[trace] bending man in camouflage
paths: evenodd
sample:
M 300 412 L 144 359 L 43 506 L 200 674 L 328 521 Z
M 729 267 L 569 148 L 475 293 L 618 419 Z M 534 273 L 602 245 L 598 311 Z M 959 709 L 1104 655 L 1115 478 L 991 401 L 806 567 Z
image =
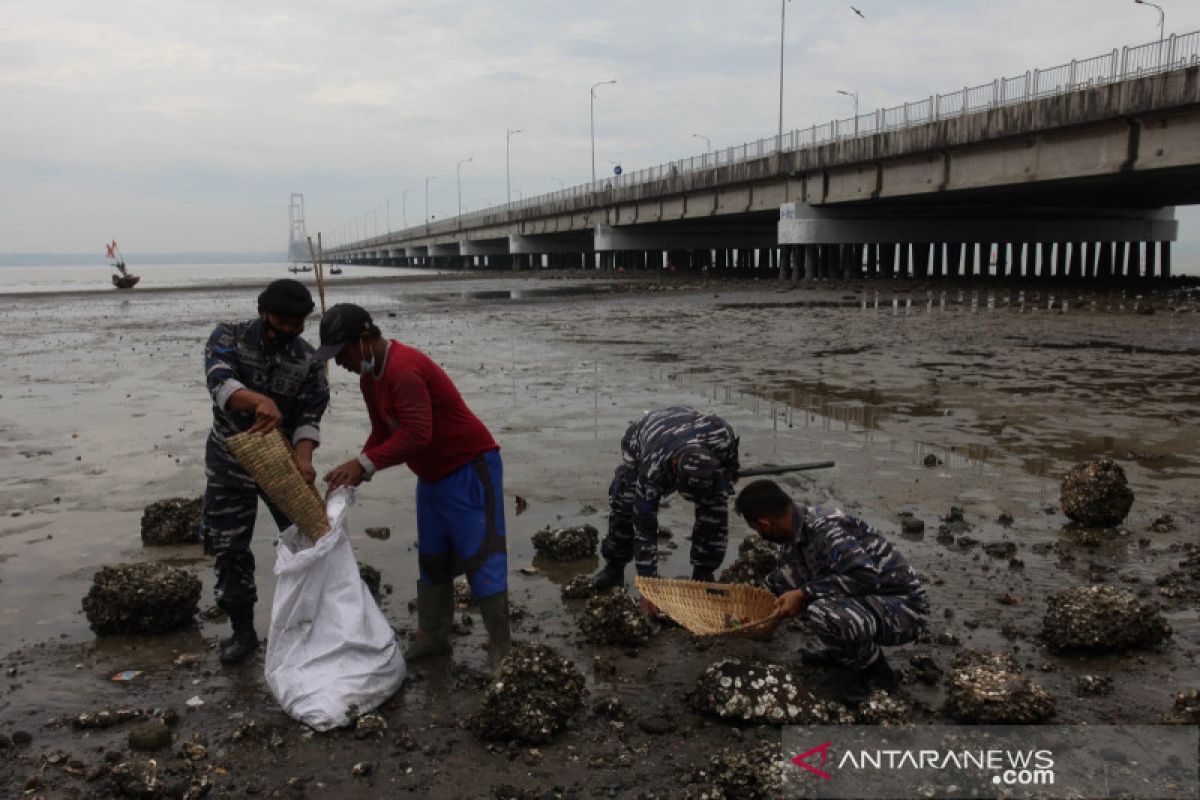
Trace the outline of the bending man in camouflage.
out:
M 293 446 L 298 467 L 311 483 L 317 476 L 310 460 L 319 440 L 319 423 L 330 398 L 323 365 L 315 359 L 314 348 L 298 336 L 314 306 L 310 293 L 299 281 L 284 279 L 271 283 L 258 297 L 259 318 L 251 321 L 217 324 L 205 348 L 206 383 L 213 402 L 213 424 L 206 446 L 207 487 L 204 496 L 201 529 L 206 554 L 215 555 L 216 603 L 228 613 L 234 634 L 221 642 L 220 660 L 226 664 L 240 663 L 259 647 L 253 616 L 257 595 L 254 576 L 255 560 L 250 547 L 260 494 L 280 531 L 292 523 L 265 497 L 225 446 L 226 437 L 242 431 L 267 432 L 278 427 Z
M 851 684 L 843 699 L 856 706 L 876 689 L 895 690 L 897 681 L 880 647 L 911 643 L 925 626 L 930 604 L 920 580 L 903 556 L 880 533 L 865 522 L 838 511 L 823 514 L 819 508 L 799 506 L 773 481 L 760 480 L 748 484 L 737 497 L 735 509 L 764 539 L 782 545 L 778 569 L 764 579 L 764 586 L 778 596 L 778 610 L 786 617 L 800 616 L 825 646 L 826 650 L 802 653 L 802 661 L 809 665 L 847 668 L 853 672 Z
M 617 468 L 609 490 L 610 511 L 608 532 L 600 548 L 607 564 L 593 579 L 599 591 L 624 584 L 624 566 L 634 559 L 638 575 L 656 576 L 657 514 L 661 500 L 676 491 L 696 505 L 691 552 L 694 580 L 712 581 L 725 555 L 728 535 L 728 502 L 738 470 L 738 440 L 732 429 L 723 419 L 682 406 L 649 412 L 629 426 L 621 442 L 622 464 Z

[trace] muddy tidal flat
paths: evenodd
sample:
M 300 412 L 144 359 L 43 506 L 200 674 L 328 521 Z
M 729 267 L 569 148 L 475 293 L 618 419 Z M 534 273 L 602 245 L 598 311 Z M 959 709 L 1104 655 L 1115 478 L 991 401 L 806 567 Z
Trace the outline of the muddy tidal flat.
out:
M 1200 300 L 1186 290 L 1114 293 L 893 283 L 797 284 L 556 274 L 348 280 L 330 286 L 327 300 L 365 305 L 386 334 L 424 350 L 443 366 L 503 447 L 514 638 L 550 646 L 582 672 L 587 694 L 560 732 L 544 743 L 484 740 L 463 721 L 480 709 L 488 684 L 483 624 L 469 604 L 459 611 L 453 659 L 412 666 L 406 685 L 377 712 L 384 724 L 317 735 L 282 714 L 263 681 L 261 658 L 232 670 L 217 663 L 217 641 L 229 627 L 212 616 L 212 565 L 195 543 L 144 549 L 139 531 L 143 508 L 157 500 L 201 495 L 210 404 L 203 382 L 203 345 L 215 322 L 253 317 L 258 287 L 0 297 L 5 376 L 0 396 L 0 797 L 111 797 L 132 791 L 130 731 L 150 719 L 163 719 L 170 734 L 156 758 L 162 796 L 578 798 L 734 796 L 711 759 L 779 744 L 777 726 L 715 717 L 696 702 L 699 679 L 726 658 L 782 664 L 817 702 L 834 698 L 842 676 L 798 664 L 797 649 L 817 644 L 787 625 L 769 642 L 699 640 L 678 627 L 654 625 L 644 644 L 592 645 L 578 625 L 587 600 L 561 598 L 563 584 L 600 566 L 596 557 L 564 562 L 535 558 L 532 535 L 547 527 L 606 526 L 606 493 L 625 427 L 646 409 L 688 404 L 723 415 L 741 435 L 743 466 L 830 458 L 837 467 L 782 479 L 798 501 L 844 508 L 888 533 L 926 580 L 933 608 L 928 638 L 888 652 L 903 680 L 895 713 L 919 722 L 952 723 L 946 675 L 967 650 L 997 653 L 1052 698 L 1054 723 L 1158 723 L 1184 690 L 1200 688 L 1200 554 Z M 80 605 L 100 567 L 149 560 L 181 567 L 203 583 L 196 626 L 169 635 L 96 637 Z M 415 478 L 399 467 L 362 486 L 349 518 L 355 555 L 380 573 L 382 610 L 402 636 L 416 628 Z M 1084 653 L 1055 649 L 1042 636 L 1052 594 L 1094 584 L 1113 585 L 1159 613 L 1171 635 L 1146 647 Z M 1104 455 L 1123 466 L 1135 499 L 1120 527 L 1082 532 L 1068 527 L 1058 494 L 1069 467 Z M 319 473 L 358 453 L 368 428 L 356 377 L 332 367 L 333 393 L 315 460 Z M 669 578 L 686 574 L 691 507 L 675 498 L 659 517 L 674 536 L 662 542 L 660 572 Z M 276 531 L 263 509 L 256 532 L 259 632 L 268 629 Z M 750 530 L 732 518 L 727 567 Z

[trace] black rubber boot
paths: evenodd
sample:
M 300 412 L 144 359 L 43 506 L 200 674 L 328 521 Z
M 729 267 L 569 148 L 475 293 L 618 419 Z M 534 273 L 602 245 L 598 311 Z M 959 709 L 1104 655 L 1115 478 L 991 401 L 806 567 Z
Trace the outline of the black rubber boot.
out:
M 593 578 L 593 587 L 598 592 L 602 592 L 617 587 L 623 587 L 625 582 L 624 575 L 624 565 L 617 565 L 612 562 L 606 562 L 605 566 Z
M 871 665 L 855 674 L 851 685 L 843 692 L 842 699 L 845 704 L 850 707 L 856 707 L 868 699 L 873 692 L 882 690 L 890 693 L 895 692 L 898 686 L 898 679 L 882 653 Z
M 405 651 L 405 659 L 410 662 L 428 658 L 449 655 L 452 651 L 450 632 L 453 621 L 454 607 L 454 587 L 452 583 L 434 585 L 418 580 L 417 608 L 419 629 L 416 636 Z
M 219 659 L 223 665 L 236 665 L 250 657 L 259 649 L 259 642 L 253 619 L 253 606 L 230 610 L 229 616 L 234 635 L 222 641 Z
M 697 566 L 693 566 L 692 581 L 708 582 L 711 583 L 716 581 L 715 570 Z
M 501 663 L 508 654 L 511 644 L 510 623 L 507 590 L 478 601 L 478 607 L 488 634 L 488 648 L 489 663 L 493 672 L 498 671 Z

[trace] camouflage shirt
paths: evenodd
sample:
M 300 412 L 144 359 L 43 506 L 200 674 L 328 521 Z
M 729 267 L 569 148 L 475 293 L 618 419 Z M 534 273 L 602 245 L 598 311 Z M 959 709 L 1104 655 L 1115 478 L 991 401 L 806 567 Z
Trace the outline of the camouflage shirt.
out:
M 213 401 L 213 425 L 209 440 L 228 461 L 234 461 L 225 449 L 224 441 L 227 436 L 246 430 L 254 423 L 254 413 L 235 412 L 228 404 L 230 397 L 238 390 L 244 388 L 266 395 L 274 401 L 282 415 L 281 429 L 292 444 L 304 439 L 320 441 L 319 423 L 329 401 L 329 390 L 323 364 L 315 360 L 313 347 L 299 336 L 280 350 L 271 346 L 265 338 L 265 325 L 260 319 L 245 322 L 217 324 L 205 347 L 205 368 L 207 387 Z
M 712 493 L 696 500 L 697 506 L 726 507 L 739 466 L 738 455 L 738 440 L 730 426 L 720 417 L 702 413 L 690 408 L 678 406 L 649 412 L 630 426 L 622 441 L 623 466 L 634 480 L 634 525 L 639 534 L 648 533 L 652 536 L 657 529 L 657 513 L 661 500 L 678 489 L 672 462 L 675 455 L 686 446 L 699 445 L 708 449 L 717 459 L 725 470 L 725 480 L 717 482 Z
M 793 505 L 793 539 L 782 544 L 778 568 L 764 579 L 764 586 L 777 595 L 796 589 L 804 589 L 808 601 L 831 595 L 846 595 L 858 597 L 869 603 L 869 596 L 905 596 L 916 607 L 927 613 L 928 600 L 920 579 L 905 559 L 882 534 L 866 523 L 841 511 L 824 513 L 819 508 Z

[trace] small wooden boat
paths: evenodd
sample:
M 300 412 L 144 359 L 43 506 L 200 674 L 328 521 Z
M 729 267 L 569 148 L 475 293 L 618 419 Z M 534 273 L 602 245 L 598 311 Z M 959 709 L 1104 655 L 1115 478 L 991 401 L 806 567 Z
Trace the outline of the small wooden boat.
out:
M 110 266 L 118 272 L 111 275 L 113 286 L 118 289 L 132 289 L 140 280 L 140 276 L 128 272 L 125 261 L 115 240 L 106 245 L 107 257 L 112 260 Z

